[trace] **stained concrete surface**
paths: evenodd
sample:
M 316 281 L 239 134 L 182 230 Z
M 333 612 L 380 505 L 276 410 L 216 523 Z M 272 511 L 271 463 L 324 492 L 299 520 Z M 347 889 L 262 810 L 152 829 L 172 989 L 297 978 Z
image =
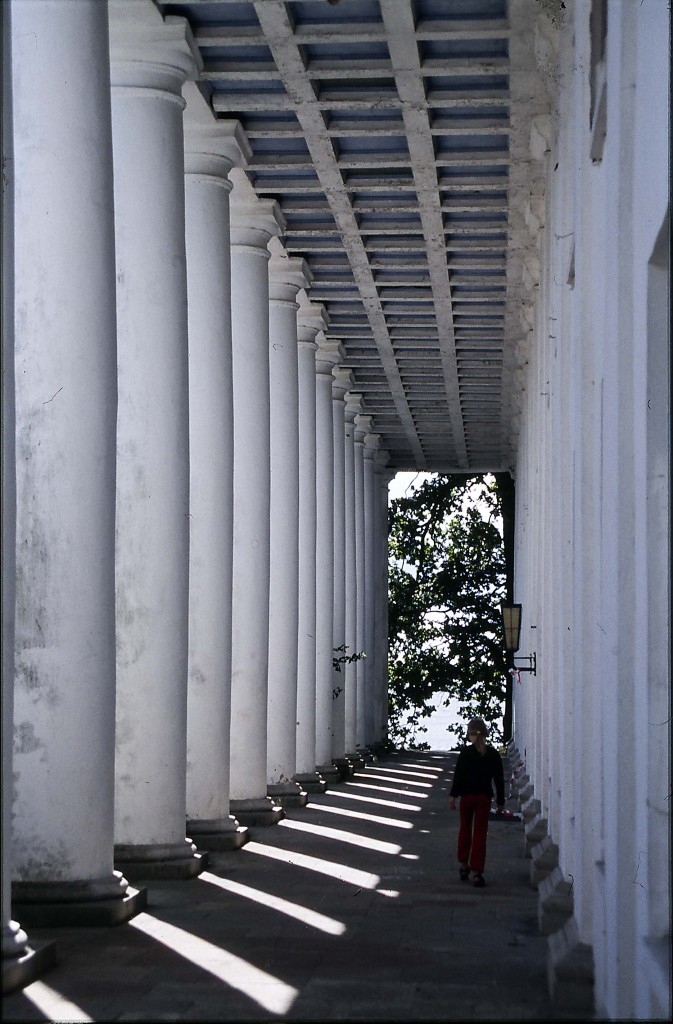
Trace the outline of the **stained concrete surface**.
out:
M 31 941 L 56 940 L 58 964 L 33 984 L 3 1000 L 3 1021 L 125 1021 L 406 1020 L 557 1020 L 549 1000 L 546 978 L 547 939 L 537 929 L 537 893 L 531 888 L 522 823 L 491 822 L 484 890 L 460 881 L 455 855 L 459 813 L 449 811 L 448 794 L 456 753 L 399 753 L 372 762 L 323 794 L 312 794 L 308 806 L 289 810 L 279 826 L 252 828 L 250 843 L 235 852 L 211 853 L 203 875 L 187 881 L 148 881 L 148 909 L 128 923 L 110 927 L 31 929 Z

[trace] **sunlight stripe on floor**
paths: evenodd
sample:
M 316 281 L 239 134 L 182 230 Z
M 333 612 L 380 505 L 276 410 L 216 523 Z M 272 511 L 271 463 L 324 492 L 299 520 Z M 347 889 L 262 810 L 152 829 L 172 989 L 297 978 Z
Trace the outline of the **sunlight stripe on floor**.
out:
M 441 777 L 441 773 L 419 772 L 387 767 L 385 766 L 377 765 L 377 771 L 383 771 L 391 773 L 395 775 L 410 776 L 418 778 L 435 780 Z M 398 780 L 390 779 L 390 781 L 396 781 Z
M 416 786 L 422 788 L 432 788 L 432 783 L 427 781 L 423 782 L 409 780 L 405 779 L 401 780 L 387 776 L 366 772 L 357 773 L 352 777 L 355 779 L 365 779 L 367 780 L 374 779 L 387 782 L 397 782 L 400 784 L 405 784 L 411 786 Z
M 318 809 L 335 815 L 354 818 L 369 822 L 406 830 L 414 828 L 414 823 L 408 821 L 372 814 L 362 811 L 356 811 L 346 808 L 336 807 L 326 804 L 308 804 L 313 809 Z
M 349 789 L 354 788 L 363 788 L 369 790 L 374 790 L 378 792 L 389 793 L 413 798 L 414 799 L 427 799 L 428 793 L 417 793 L 385 786 L 375 783 L 371 783 L 347 781 L 345 784 Z
M 329 790 L 326 796 L 344 798 L 350 800 L 376 804 L 383 807 L 389 807 L 392 809 L 418 812 L 422 809 L 415 805 L 375 798 L 349 792 L 343 792 L 335 790 Z
M 86 1024 L 95 1020 L 76 1005 L 52 988 L 39 981 L 35 981 L 24 988 L 22 994 L 51 1022 L 55 1024 L 76 1024 Z
M 419 777 L 432 777 L 436 778 L 440 776 L 442 772 L 438 772 L 438 768 L 434 766 L 426 768 L 424 765 L 411 763 L 399 762 L 400 765 L 405 768 L 415 769 Z M 388 770 L 395 771 L 392 768 Z
M 288 901 L 265 891 L 247 886 L 228 878 L 223 878 L 206 871 L 198 875 L 198 880 L 207 882 L 233 894 L 243 897 L 297 920 L 309 926 L 331 935 L 342 935 L 346 930 L 346 925 L 339 921 L 297 904 Z
M 314 871 L 351 884 L 364 889 L 375 889 L 380 881 L 380 876 L 344 865 L 292 851 L 288 851 L 256 842 L 252 840 L 240 849 L 243 854 L 254 853 L 299 867 Z
M 401 853 L 401 846 L 354 833 L 317 824 L 313 824 L 303 821 L 294 821 L 285 819 L 280 821 L 277 825 L 287 828 L 311 833 L 320 836 L 371 850 L 375 852 L 396 855 Z
M 298 994 L 298 990 L 224 949 L 189 932 L 142 912 L 130 921 L 128 925 L 143 933 L 243 994 L 269 1012 L 279 1015 L 287 1013 Z

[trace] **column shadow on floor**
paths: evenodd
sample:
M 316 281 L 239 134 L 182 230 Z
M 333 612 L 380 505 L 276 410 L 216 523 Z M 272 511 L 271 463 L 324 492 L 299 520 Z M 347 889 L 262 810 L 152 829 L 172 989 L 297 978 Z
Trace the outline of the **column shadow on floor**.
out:
M 39 934 L 57 939 L 61 962 L 39 982 L 5 1000 L 5 1021 L 138 1020 L 457 1020 L 475 1016 L 499 1020 L 552 1019 L 546 986 L 546 941 L 537 931 L 535 894 L 528 883 L 522 829 L 510 824 L 490 825 L 487 871 L 490 887 L 480 891 L 459 882 L 455 854 L 458 815 L 449 811 L 448 794 L 456 754 L 422 754 L 403 752 L 372 763 L 326 793 L 313 795 L 305 808 L 290 809 L 277 827 L 252 829 L 252 840 L 238 851 L 211 854 L 206 872 L 189 882 L 150 882 L 147 912 L 113 929 L 50 929 Z

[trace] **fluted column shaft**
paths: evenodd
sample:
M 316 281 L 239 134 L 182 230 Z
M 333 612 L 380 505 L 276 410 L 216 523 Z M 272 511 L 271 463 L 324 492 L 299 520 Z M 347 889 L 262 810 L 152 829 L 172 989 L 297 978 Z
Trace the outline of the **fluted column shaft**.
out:
M 122 897 L 127 882 L 113 868 L 115 661 L 114 540 L 116 372 L 113 191 L 106 7 L 90 1 L 75 5 L 27 0 L 12 6 L 14 121 L 22 129 L 15 133 L 15 246 L 17 517 L 14 802 L 13 808 L 15 897 L 19 903 Z
M 298 396 L 297 292 L 308 284 L 309 272 L 305 262 L 276 252 L 269 263 L 270 313 L 269 345 L 271 486 L 270 491 L 270 585 L 267 749 L 267 793 L 284 805 L 306 803 L 306 794 L 293 779 L 296 772 L 297 694 L 299 587 L 299 463 Z
M 316 399 L 316 336 L 327 325 L 322 306 L 306 303 L 300 305 L 297 317 L 298 361 L 299 507 L 297 703 L 296 747 L 297 759 L 297 772 L 295 777 L 307 791 L 325 788 L 316 769 L 317 762 L 316 749 L 316 629 L 317 607 L 316 555 L 317 529 L 316 464 L 317 460 Z
M 189 668 L 187 714 L 187 831 L 199 847 L 223 849 L 240 845 L 245 835 L 230 811 L 231 632 L 233 528 L 233 409 L 231 339 L 231 274 L 230 261 L 229 172 L 249 151 L 239 124 L 233 120 L 216 122 L 195 84 L 185 86 L 185 197 L 189 343 L 190 508 L 189 633 Z
M 332 386 L 332 369 L 343 355 L 340 346 L 321 337 L 316 355 L 316 626 L 316 759 L 318 770 L 323 777 L 333 780 L 337 773 L 332 765 L 334 672 L 333 667 L 334 590 L 334 528 L 335 518 L 334 495 L 334 438 Z
M 185 254 L 183 112 L 182 84 L 196 74 L 198 55 L 185 20 L 175 19 L 165 26 L 157 10 L 115 2 L 110 5 L 117 287 L 119 407 L 117 434 L 117 738 L 115 828 L 117 860 L 122 865 L 155 861 L 156 872 L 187 874 L 200 870 L 194 849 L 185 839 L 186 780 L 189 517 L 188 376 L 187 284 Z
M 251 822 L 250 814 L 261 814 L 264 819 L 275 813 L 267 796 L 267 720 L 270 558 L 270 434 L 268 241 L 278 233 L 282 223 L 276 202 L 257 200 L 245 190 L 242 178 L 232 193 L 231 222 L 233 395 L 234 399 L 234 500 L 232 650 L 231 809 L 243 823 Z

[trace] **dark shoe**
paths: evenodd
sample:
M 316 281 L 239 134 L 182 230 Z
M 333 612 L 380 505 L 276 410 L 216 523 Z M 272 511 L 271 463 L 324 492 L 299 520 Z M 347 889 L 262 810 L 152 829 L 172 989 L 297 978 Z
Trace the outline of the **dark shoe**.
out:
M 470 873 L 469 868 L 461 866 L 459 870 L 460 877 L 461 881 L 468 881 Z
M 486 884 L 484 877 L 479 873 L 475 873 L 474 877 L 473 882 L 474 887 L 484 887 Z

